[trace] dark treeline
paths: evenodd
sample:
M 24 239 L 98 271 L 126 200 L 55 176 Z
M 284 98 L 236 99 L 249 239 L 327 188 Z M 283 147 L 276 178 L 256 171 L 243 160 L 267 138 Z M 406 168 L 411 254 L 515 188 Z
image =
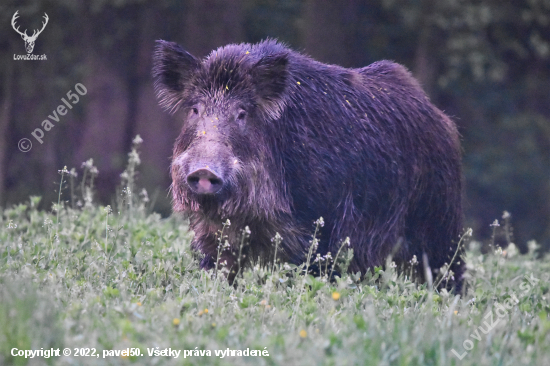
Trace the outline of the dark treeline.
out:
M 79 168 L 83 162 L 92 157 L 99 171 L 97 178 L 97 199 L 106 204 L 112 200 L 134 136 L 140 134 L 143 139 L 139 182 L 153 196 L 158 191 L 155 209 L 165 214 L 171 213 L 168 193 L 171 147 L 180 127 L 177 119 L 166 114 L 157 105 L 151 79 L 151 56 L 156 39 L 176 41 L 198 56 L 205 56 L 214 48 L 231 42 L 255 42 L 268 37 L 277 38 L 323 62 L 339 64 L 348 67 L 361 67 L 381 59 L 391 59 L 406 65 L 421 82 L 435 104 L 452 117 L 458 125 L 463 139 L 466 223 L 474 229 L 474 236 L 488 241 L 492 231 L 490 224 L 506 210 L 511 213 L 515 242 L 522 248 L 532 238 L 550 247 L 550 0 L 417 0 L 338 1 L 334 0 L 244 0 L 164 1 L 138 0 L 24 1 L 6 0 L 0 6 L 0 206 L 23 202 L 31 195 L 43 195 L 42 207 L 48 210 L 57 198 L 58 170 L 65 166 Z M 77 83 L 82 83 L 88 91 L 44 136 L 42 145 L 31 134 L 57 107 Z M 23 41 L 11 26 L 11 19 L 18 9 L 20 30 L 40 29 L 46 12 L 50 21 L 35 42 L 34 55 L 46 54 L 47 61 L 14 61 L 14 55 L 26 54 Z M 18 148 L 18 141 L 28 137 L 34 144 L 32 150 L 23 154 Z

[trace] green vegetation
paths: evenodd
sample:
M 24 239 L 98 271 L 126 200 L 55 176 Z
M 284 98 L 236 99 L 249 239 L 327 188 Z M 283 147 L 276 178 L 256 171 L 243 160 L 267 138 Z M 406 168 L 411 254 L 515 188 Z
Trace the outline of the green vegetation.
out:
M 191 237 L 184 219 L 174 216 L 164 219 L 148 210 L 147 195 L 135 195 L 134 176 L 139 157 L 135 148 L 130 155 L 129 167 L 123 175 L 123 188 L 112 208 L 100 206 L 90 201 L 93 165 L 90 161 L 83 165 L 86 172 L 80 189 L 74 182 L 74 171 L 61 170 L 62 194 L 51 212 L 37 211 L 38 197 L 31 197 L 29 201 L 4 210 L 0 216 L 0 365 L 48 364 L 53 365 L 155 364 L 161 365 L 548 365 L 550 357 L 549 262 L 536 258 L 536 244 L 532 243 L 528 255 L 519 255 L 513 246 L 482 255 L 475 242 L 470 243 L 467 258 L 469 279 L 462 297 L 413 283 L 405 276 L 397 275 L 391 265 L 385 271 L 378 267 L 361 282 L 357 274 L 345 274 L 331 283 L 325 278 L 303 275 L 296 267 L 278 263 L 264 268 L 258 266 L 245 270 L 235 286 L 230 286 L 224 278 L 198 268 L 197 256 L 188 249 Z M 34 360 L 10 356 L 13 349 L 70 349 L 73 355 Z M 216 356 L 215 350 L 267 351 L 270 356 Z M 124 350 L 138 347 L 143 356 L 103 356 L 103 350 Z M 148 351 L 170 349 L 182 351 L 177 358 L 166 356 L 149 356 Z M 99 357 L 74 357 L 75 349 L 94 349 Z M 338 263 L 344 266 L 350 255 L 344 248 L 338 255 Z M 194 356 L 201 351 L 210 350 L 211 356 Z M 80 201 L 72 196 L 73 191 L 81 192 Z M 325 271 L 330 273 L 332 265 L 325 262 Z

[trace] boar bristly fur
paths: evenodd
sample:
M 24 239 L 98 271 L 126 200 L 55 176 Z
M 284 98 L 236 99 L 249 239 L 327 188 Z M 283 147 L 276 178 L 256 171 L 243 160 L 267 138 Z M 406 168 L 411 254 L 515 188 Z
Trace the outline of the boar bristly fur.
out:
M 223 249 L 219 260 L 229 271 L 231 280 L 239 268 L 251 260 L 273 261 L 275 247 L 271 240 L 278 232 L 283 239 L 277 251 L 278 259 L 298 264 L 303 263 L 310 245 L 315 220 L 322 216 L 326 225 L 320 229 L 318 254 L 336 253 L 345 238 L 349 236 L 354 255 L 349 271 L 364 273 L 370 268 L 384 264 L 390 254 L 396 263 L 406 265 L 415 254 L 420 262 L 424 253 L 434 271 L 450 261 L 455 253 L 462 228 L 460 143 L 456 126 L 447 116 L 432 104 L 415 79 L 403 66 L 389 61 L 380 61 L 363 68 L 351 69 L 320 63 L 273 40 L 267 40 L 257 44 L 228 45 L 214 51 L 204 59 L 197 59 L 175 43 L 159 41 L 154 57 L 154 79 L 161 106 L 172 112 L 180 110 L 183 116 L 183 126 L 174 148 L 171 167 L 174 210 L 188 215 L 194 235 L 192 246 L 205 254 L 201 266 L 208 269 L 215 266 L 219 243 L 218 236 L 221 229 L 231 247 Z M 451 266 L 455 277 L 451 284 L 460 287 L 464 265 L 459 257 Z M 249 242 L 238 261 L 240 237 L 245 226 L 251 228 Z M 229 218 L 231 226 L 222 226 Z

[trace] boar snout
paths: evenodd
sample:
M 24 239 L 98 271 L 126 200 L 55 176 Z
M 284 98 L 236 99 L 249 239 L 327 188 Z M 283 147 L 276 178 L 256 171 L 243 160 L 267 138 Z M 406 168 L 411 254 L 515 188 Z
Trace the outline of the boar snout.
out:
M 195 170 L 195 171 L 187 175 L 186 180 L 188 185 L 192 191 L 198 194 L 214 194 L 219 192 L 222 188 L 224 183 L 222 178 L 210 170 L 205 168 Z

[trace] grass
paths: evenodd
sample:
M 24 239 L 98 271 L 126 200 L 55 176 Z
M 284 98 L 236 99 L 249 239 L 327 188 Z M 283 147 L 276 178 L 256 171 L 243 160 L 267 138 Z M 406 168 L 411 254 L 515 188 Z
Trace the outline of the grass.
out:
M 323 277 L 306 275 L 292 266 L 272 262 L 268 266 L 245 269 L 236 286 L 231 286 L 213 271 L 199 270 L 197 256 L 189 250 L 191 235 L 185 221 L 177 216 L 164 219 L 148 210 L 147 194 L 135 194 L 134 174 L 140 158 L 136 152 L 130 160 L 117 201 L 107 208 L 94 203 L 90 190 L 93 185 L 93 162 L 85 163 L 81 198 L 65 200 L 66 192 L 73 191 L 74 170 L 61 172 L 62 189 L 66 178 L 71 178 L 71 186 L 62 190 L 51 212 L 36 210 L 39 198 L 32 196 L 28 202 L 3 210 L 0 219 L 0 365 L 115 365 L 136 364 L 181 365 L 550 365 L 550 263 L 536 258 L 535 242 L 527 255 L 520 255 L 512 248 L 482 254 L 474 241 L 466 252 L 469 278 L 462 297 L 413 283 L 389 266 L 386 271 L 378 267 L 360 282 L 358 274 L 344 274 L 331 284 Z M 28 359 L 10 356 L 13 349 L 71 349 L 72 356 Z M 216 356 L 215 350 L 266 351 L 270 356 Z M 123 350 L 136 347 L 143 356 L 114 355 L 103 358 L 103 350 Z M 166 349 L 181 350 L 178 358 L 148 354 Z M 75 349 L 91 349 L 100 357 L 74 357 Z M 349 261 L 349 251 L 336 254 L 342 262 Z M 332 272 L 331 265 L 325 267 L 325 273 Z

